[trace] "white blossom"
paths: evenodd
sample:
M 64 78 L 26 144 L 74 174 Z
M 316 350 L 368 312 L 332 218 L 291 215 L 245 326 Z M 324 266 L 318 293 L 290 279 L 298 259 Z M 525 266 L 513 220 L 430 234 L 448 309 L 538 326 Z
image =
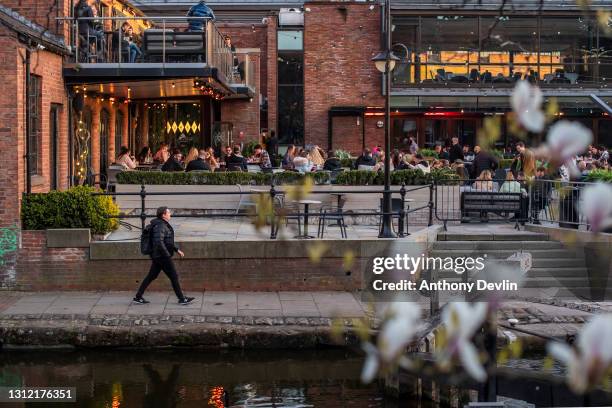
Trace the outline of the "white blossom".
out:
M 447 365 L 452 358 L 458 358 L 466 371 L 471 377 L 478 381 L 484 381 L 486 378 L 486 373 L 480 361 L 477 350 L 472 342 L 472 338 L 476 332 L 482 325 L 487 317 L 488 309 L 487 303 L 478 303 L 472 304 L 461 302 L 455 302 L 448 305 L 442 312 L 442 322 L 445 328 L 446 340 L 444 349 L 438 351 L 438 357 L 443 365 Z
M 511 97 L 511 105 L 513 110 L 516 114 L 519 121 L 524 128 L 531 132 L 538 133 L 542 131 L 545 124 L 545 116 L 541 108 L 543 98 L 541 90 L 536 86 L 532 86 L 528 81 L 522 80 L 517 82 Z
M 561 163 L 565 163 L 576 155 L 584 152 L 592 141 L 592 134 L 590 130 L 580 123 L 565 120 L 561 120 L 553 125 L 548 132 L 547 141 L 549 152 L 554 160 Z
M 595 316 L 583 329 L 578 336 L 575 349 L 559 342 L 548 343 L 548 351 L 555 358 L 567 365 L 567 383 L 576 393 L 583 393 L 593 386 L 600 384 L 612 365 L 612 314 Z
M 579 209 L 582 215 L 586 218 L 590 225 L 593 232 L 598 232 L 608 227 L 612 226 L 612 186 L 606 183 L 597 183 L 587 187 L 582 191 L 579 205 Z

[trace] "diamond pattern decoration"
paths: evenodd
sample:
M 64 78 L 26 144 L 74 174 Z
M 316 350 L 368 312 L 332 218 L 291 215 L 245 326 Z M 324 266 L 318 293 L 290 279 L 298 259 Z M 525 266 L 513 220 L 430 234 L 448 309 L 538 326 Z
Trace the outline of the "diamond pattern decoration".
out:
M 171 129 L 171 125 L 170 122 L 167 122 L 167 133 L 170 133 L 172 128 Z
M 199 126 L 195 120 L 194 120 L 191 126 L 193 130 L 194 134 L 195 134 L 198 129 L 199 131 Z
M 178 128 L 181 133 L 185 130 L 185 127 L 182 121 L 179 124 Z
M 177 124 L 176 123 L 175 121 L 172 126 L 172 129 L 175 134 L 178 128 Z
M 191 131 L 191 125 L 188 121 L 185 126 L 185 129 L 187 133 L 190 133 Z

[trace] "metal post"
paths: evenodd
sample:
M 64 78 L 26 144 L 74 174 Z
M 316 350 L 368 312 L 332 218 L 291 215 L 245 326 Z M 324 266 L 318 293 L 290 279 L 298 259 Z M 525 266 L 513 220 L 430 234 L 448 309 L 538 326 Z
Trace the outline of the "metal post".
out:
M 432 226 L 433 225 L 433 221 L 434 197 L 434 185 L 432 182 L 429 187 L 430 191 L 429 204 L 429 213 L 428 226 Z
M 404 229 L 405 217 L 406 215 L 404 206 L 406 193 L 405 184 L 403 181 L 400 191 L 401 202 L 402 204 L 399 212 L 398 229 L 398 237 L 402 238 L 406 236 L 406 234 L 404 234 Z
M 390 0 L 386 0 L 385 7 L 386 37 L 386 42 L 385 46 L 387 53 L 387 58 L 385 66 L 385 72 L 384 76 L 385 86 L 385 147 L 384 174 L 383 210 L 383 220 L 378 238 L 397 238 L 392 228 L 392 195 L 390 189 L 390 156 L 391 152 L 390 141 L 390 93 L 391 89 L 390 82 L 390 66 L 391 44 L 391 27 Z
M 140 215 L 141 221 L 141 227 L 143 231 L 145 227 L 146 215 L 145 201 L 146 195 L 145 186 L 143 183 L 141 186 L 140 196 L 141 198 L 141 211 Z
M 122 46 L 121 25 L 119 25 L 118 28 L 118 63 L 119 67 L 121 66 L 122 54 Z M 128 49 L 128 58 L 129 58 L 129 54 L 130 52 L 128 47 Z M 129 63 L 129 59 L 128 60 Z
M 270 222 L 271 226 L 270 239 L 275 240 L 277 231 L 276 230 L 276 216 L 275 209 L 274 204 L 275 206 L 275 200 L 276 192 L 274 186 L 274 180 L 272 176 L 271 189 L 270 187 L 271 207 L 271 220 Z

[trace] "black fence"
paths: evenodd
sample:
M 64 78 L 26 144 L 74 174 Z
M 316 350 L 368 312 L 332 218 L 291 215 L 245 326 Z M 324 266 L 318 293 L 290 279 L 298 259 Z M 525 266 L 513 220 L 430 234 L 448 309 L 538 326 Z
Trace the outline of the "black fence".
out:
M 344 216 L 379 216 L 381 225 L 383 216 L 390 215 L 393 221 L 397 221 L 397 235 L 401 238 L 409 235 L 407 221 L 408 214 L 424 210 L 428 211 L 428 226 L 433 225 L 434 191 L 434 184 L 406 188 L 405 184 L 396 189 L 364 190 L 345 189 L 319 190 L 311 192 L 299 192 L 300 186 L 292 186 L 295 190 L 290 192 L 288 188 L 280 189 L 273 184 L 268 187 L 260 186 L 249 191 L 238 190 L 175 192 L 148 192 L 145 185 L 141 185 L 140 192 L 106 192 L 92 193 L 93 195 L 117 197 L 122 196 L 140 196 L 140 208 L 137 214 L 121 214 L 109 218 L 125 219 L 139 218 L 141 222 L 140 228 L 144 229 L 147 219 L 156 216 L 147 212 L 147 198 L 157 196 L 186 196 L 245 195 L 251 197 L 251 211 L 238 212 L 231 214 L 219 212 L 206 212 L 199 214 L 173 214 L 174 217 L 201 218 L 252 217 L 259 220 L 263 219 L 270 230 L 270 239 L 276 239 L 282 221 L 286 219 L 294 219 L 299 221 L 303 218 L 306 226 L 309 217 L 317 217 L 333 221 L 337 221 L 339 226 L 344 225 Z M 350 195 L 353 194 L 380 194 L 381 202 L 380 209 L 350 210 L 350 213 L 344 210 L 341 195 Z M 426 204 L 413 208 L 407 207 L 408 200 L 407 195 L 413 191 L 429 189 L 429 200 Z M 321 202 L 313 203 L 307 199 L 309 194 L 330 194 L 330 205 Z M 392 212 L 383 212 L 382 205 L 383 195 L 388 192 L 392 194 Z M 318 211 L 310 212 L 308 205 L 318 206 Z M 335 205 L 331 199 L 333 194 L 338 197 Z M 301 196 L 293 200 L 288 196 Z M 315 238 L 303 234 L 303 238 Z M 303 203 L 304 211 L 300 210 Z M 344 232 L 343 237 L 347 238 Z
M 595 183 L 577 182 L 567 182 L 558 180 L 536 179 L 525 182 L 509 181 L 493 179 L 487 181 L 471 179 L 467 180 L 437 180 L 434 190 L 434 218 L 443 223 L 446 230 L 448 222 L 512 222 L 517 227 L 525 222 L 577 229 L 581 228 L 589 230 L 589 222 L 579 212 L 582 189 Z

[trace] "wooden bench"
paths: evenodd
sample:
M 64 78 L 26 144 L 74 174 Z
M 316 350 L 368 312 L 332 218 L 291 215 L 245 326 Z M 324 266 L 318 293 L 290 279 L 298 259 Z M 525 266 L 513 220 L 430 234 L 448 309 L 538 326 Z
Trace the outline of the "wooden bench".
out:
M 465 191 L 461 193 L 461 223 L 470 222 L 472 218 L 470 214 L 477 213 L 481 222 L 488 222 L 487 213 L 493 213 L 501 217 L 503 221 L 509 220 L 509 215 L 514 215 L 515 228 L 519 229 L 519 222 L 525 222 L 527 213 L 525 204 L 526 200 L 522 193 L 505 193 L 482 191 Z
M 163 61 L 164 49 L 164 40 L 165 42 L 165 50 L 166 62 L 177 61 L 175 62 L 195 61 L 203 60 L 205 53 L 205 36 L 204 32 L 181 32 L 169 30 L 157 29 L 149 29 L 144 31 L 143 44 L 143 52 L 147 61 L 152 62 Z

